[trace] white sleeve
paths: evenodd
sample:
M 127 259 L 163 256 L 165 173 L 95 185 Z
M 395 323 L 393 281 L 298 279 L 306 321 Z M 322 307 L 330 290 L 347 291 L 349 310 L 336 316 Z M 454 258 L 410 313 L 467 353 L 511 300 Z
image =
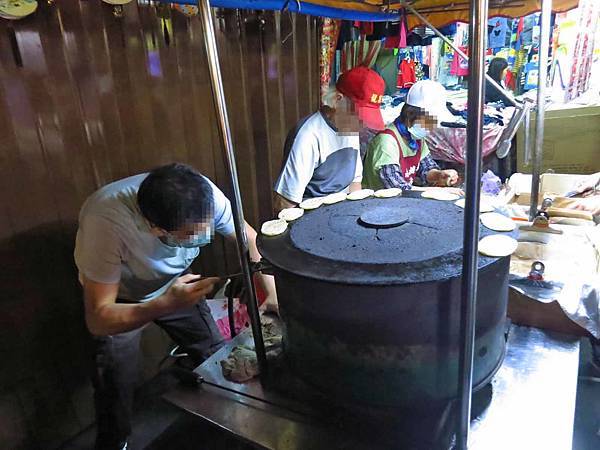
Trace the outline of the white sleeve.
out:
M 235 231 L 235 229 L 230 201 L 218 187 L 209 179 L 205 177 L 211 186 L 213 194 L 214 218 L 215 233 L 216 232 L 224 236 L 232 235 Z
M 302 201 L 304 192 L 312 177 L 319 160 L 319 146 L 317 138 L 312 131 L 301 128 L 294 141 L 287 159 L 280 175 L 275 184 L 274 189 L 280 195 L 292 202 L 299 203 Z

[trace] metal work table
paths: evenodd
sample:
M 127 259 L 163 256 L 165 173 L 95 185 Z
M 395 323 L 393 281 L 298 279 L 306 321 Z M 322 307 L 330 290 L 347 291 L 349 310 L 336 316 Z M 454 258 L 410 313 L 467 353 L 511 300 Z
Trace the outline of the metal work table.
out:
M 231 383 L 222 377 L 219 361 L 226 357 L 233 346 L 252 341 L 249 334 L 241 334 L 194 371 L 206 382 L 194 387 L 180 385 L 165 395 L 166 400 L 256 447 L 275 450 L 360 449 L 382 449 L 397 448 L 395 439 L 404 433 L 399 422 L 392 424 L 365 425 L 359 417 L 337 416 L 339 409 L 321 402 L 319 408 L 315 408 L 315 402 L 303 393 L 301 396 L 283 395 L 279 391 L 265 390 L 257 379 L 244 384 Z M 472 421 L 469 448 L 477 450 L 523 449 L 568 450 L 572 445 L 579 353 L 579 341 L 572 337 L 533 328 L 512 325 L 509 332 L 506 359 L 490 385 L 481 391 L 486 399 L 478 416 Z M 279 380 L 292 392 L 296 392 L 293 380 Z

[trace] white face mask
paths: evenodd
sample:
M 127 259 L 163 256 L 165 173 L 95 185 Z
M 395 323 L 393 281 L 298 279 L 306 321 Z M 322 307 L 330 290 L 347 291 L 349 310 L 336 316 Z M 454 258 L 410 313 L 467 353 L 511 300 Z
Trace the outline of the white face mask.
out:
M 430 131 L 425 128 L 424 128 L 419 124 L 418 123 L 411 126 L 408 130 L 415 139 L 420 140 L 424 139 L 428 134 L 429 132 Z

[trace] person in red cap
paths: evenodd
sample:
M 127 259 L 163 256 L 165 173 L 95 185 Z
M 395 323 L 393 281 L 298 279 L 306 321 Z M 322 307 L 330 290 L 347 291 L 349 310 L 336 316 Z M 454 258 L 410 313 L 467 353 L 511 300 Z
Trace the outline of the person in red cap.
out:
M 378 73 L 366 67 L 359 66 L 346 72 L 339 77 L 335 87 L 325 96 L 322 107 L 315 113 L 301 120 L 288 135 L 284 148 L 284 158 L 281 172 L 274 186 L 276 211 L 295 206 L 305 199 L 325 196 L 337 192 L 357 190 L 361 188 L 363 167 L 361 158 L 359 133 L 367 129 L 376 130 L 385 129 L 380 110 L 380 106 L 385 88 L 385 82 Z

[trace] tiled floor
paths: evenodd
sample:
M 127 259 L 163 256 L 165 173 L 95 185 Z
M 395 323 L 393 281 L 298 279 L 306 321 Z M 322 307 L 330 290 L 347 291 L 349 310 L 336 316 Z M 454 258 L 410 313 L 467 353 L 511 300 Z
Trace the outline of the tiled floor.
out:
M 247 450 L 251 448 L 230 438 L 217 429 L 199 421 L 161 400 L 161 393 L 178 381 L 167 373 L 162 373 L 141 389 L 133 425 L 133 433 L 128 447 L 132 450 L 148 449 L 155 450 L 169 450 L 173 449 L 184 450 Z M 579 379 L 578 388 L 573 450 L 600 450 L 600 384 Z M 64 450 L 78 450 L 93 448 L 94 428 L 89 428 L 63 447 Z M 580 367 L 580 376 L 597 376 L 589 364 L 590 352 L 589 341 L 582 340 Z

